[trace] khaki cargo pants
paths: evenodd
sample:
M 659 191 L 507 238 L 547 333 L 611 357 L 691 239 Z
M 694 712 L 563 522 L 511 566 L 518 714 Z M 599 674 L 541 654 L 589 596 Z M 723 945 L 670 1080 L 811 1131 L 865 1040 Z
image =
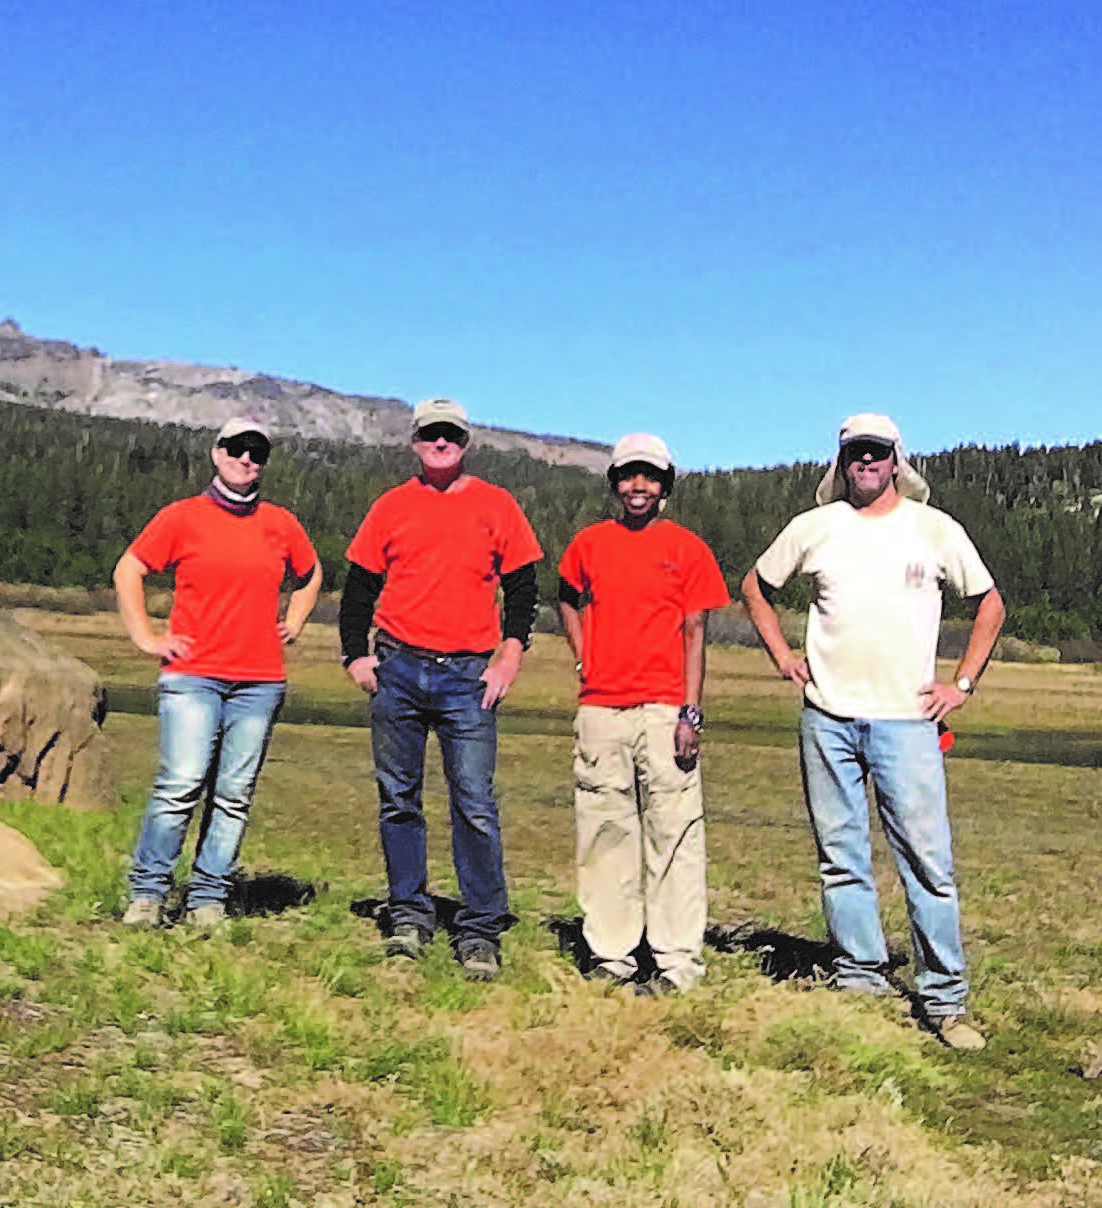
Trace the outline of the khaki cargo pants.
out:
M 578 897 L 584 916 L 583 933 L 596 961 L 615 977 L 630 978 L 637 972 L 633 953 L 645 931 L 660 971 L 684 991 L 704 973 L 701 955 L 707 913 L 704 813 L 699 761 L 685 772 L 674 761 L 674 736 L 679 710 L 673 705 L 645 704 L 624 709 L 581 705 L 575 721 L 574 769 L 577 836 Z

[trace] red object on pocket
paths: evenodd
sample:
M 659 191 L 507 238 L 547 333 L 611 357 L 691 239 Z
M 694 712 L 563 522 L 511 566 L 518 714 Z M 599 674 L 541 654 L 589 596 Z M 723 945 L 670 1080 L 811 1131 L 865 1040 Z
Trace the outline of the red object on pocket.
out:
M 955 744 L 955 733 L 943 722 L 938 722 L 938 741 L 940 751 L 944 754 L 949 752 Z

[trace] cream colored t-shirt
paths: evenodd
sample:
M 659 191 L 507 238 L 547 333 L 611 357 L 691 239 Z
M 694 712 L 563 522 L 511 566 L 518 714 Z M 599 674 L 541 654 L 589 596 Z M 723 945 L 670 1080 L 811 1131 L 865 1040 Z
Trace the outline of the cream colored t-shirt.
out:
M 994 581 L 962 527 L 945 513 L 903 498 L 891 512 L 871 517 L 842 500 L 798 515 L 755 564 L 761 580 L 779 589 L 794 574 L 807 574 L 814 580 L 815 596 L 809 615 L 807 654 L 812 681 L 805 690 L 807 701 L 839 717 L 876 719 L 913 719 L 923 717 L 921 689 L 933 680 L 944 581 L 966 597 L 986 594 Z

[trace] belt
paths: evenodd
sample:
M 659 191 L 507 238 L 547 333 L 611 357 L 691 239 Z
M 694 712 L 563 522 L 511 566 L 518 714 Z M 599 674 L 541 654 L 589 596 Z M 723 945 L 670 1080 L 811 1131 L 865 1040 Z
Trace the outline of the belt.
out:
M 469 650 L 441 651 L 415 646 L 398 639 L 386 631 L 377 629 L 375 640 L 375 648 L 391 649 L 419 658 L 440 662 L 453 658 L 478 656 L 489 658 L 493 651 L 473 651 Z

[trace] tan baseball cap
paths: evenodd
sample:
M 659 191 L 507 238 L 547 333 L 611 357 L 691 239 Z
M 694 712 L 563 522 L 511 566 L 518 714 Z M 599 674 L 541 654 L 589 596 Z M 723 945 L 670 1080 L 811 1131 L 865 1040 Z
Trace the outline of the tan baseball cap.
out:
M 258 421 L 239 417 L 235 417 L 226 421 L 218 433 L 216 439 L 216 445 L 230 438 L 247 433 L 257 433 L 271 445 L 271 436 L 267 427 Z
M 877 442 L 893 449 L 897 467 L 896 488 L 900 496 L 925 504 L 929 500 L 930 489 L 927 483 L 905 458 L 901 436 L 897 426 L 888 416 L 875 413 L 860 413 L 845 420 L 839 432 L 838 449 L 816 491 L 815 500 L 821 506 L 846 498 L 847 487 L 840 461 L 840 453 L 845 446 L 855 441 L 863 440 Z
M 441 398 L 422 400 L 414 407 L 412 415 L 412 430 L 415 435 L 420 429 L 436 423 L 447 423 L 469 434 L 471 427 L 466 411 L 461 405 L 449 399 Z
M 635 462 L 641 462 L 653 466 L 664 473 L 672 468 L 672 460 L 668 447 L 661 438 L 647 433 L 633 433 L 621 437 L 614 446 L 609 470 L 614 470 Z
M 846 419 L 839 432 L 839 448 L 856 440 L 876 441 L 894 447 L 901 442 L 901 435 L 897 426 L 888 416 L 875 413 L 862 413 Z

